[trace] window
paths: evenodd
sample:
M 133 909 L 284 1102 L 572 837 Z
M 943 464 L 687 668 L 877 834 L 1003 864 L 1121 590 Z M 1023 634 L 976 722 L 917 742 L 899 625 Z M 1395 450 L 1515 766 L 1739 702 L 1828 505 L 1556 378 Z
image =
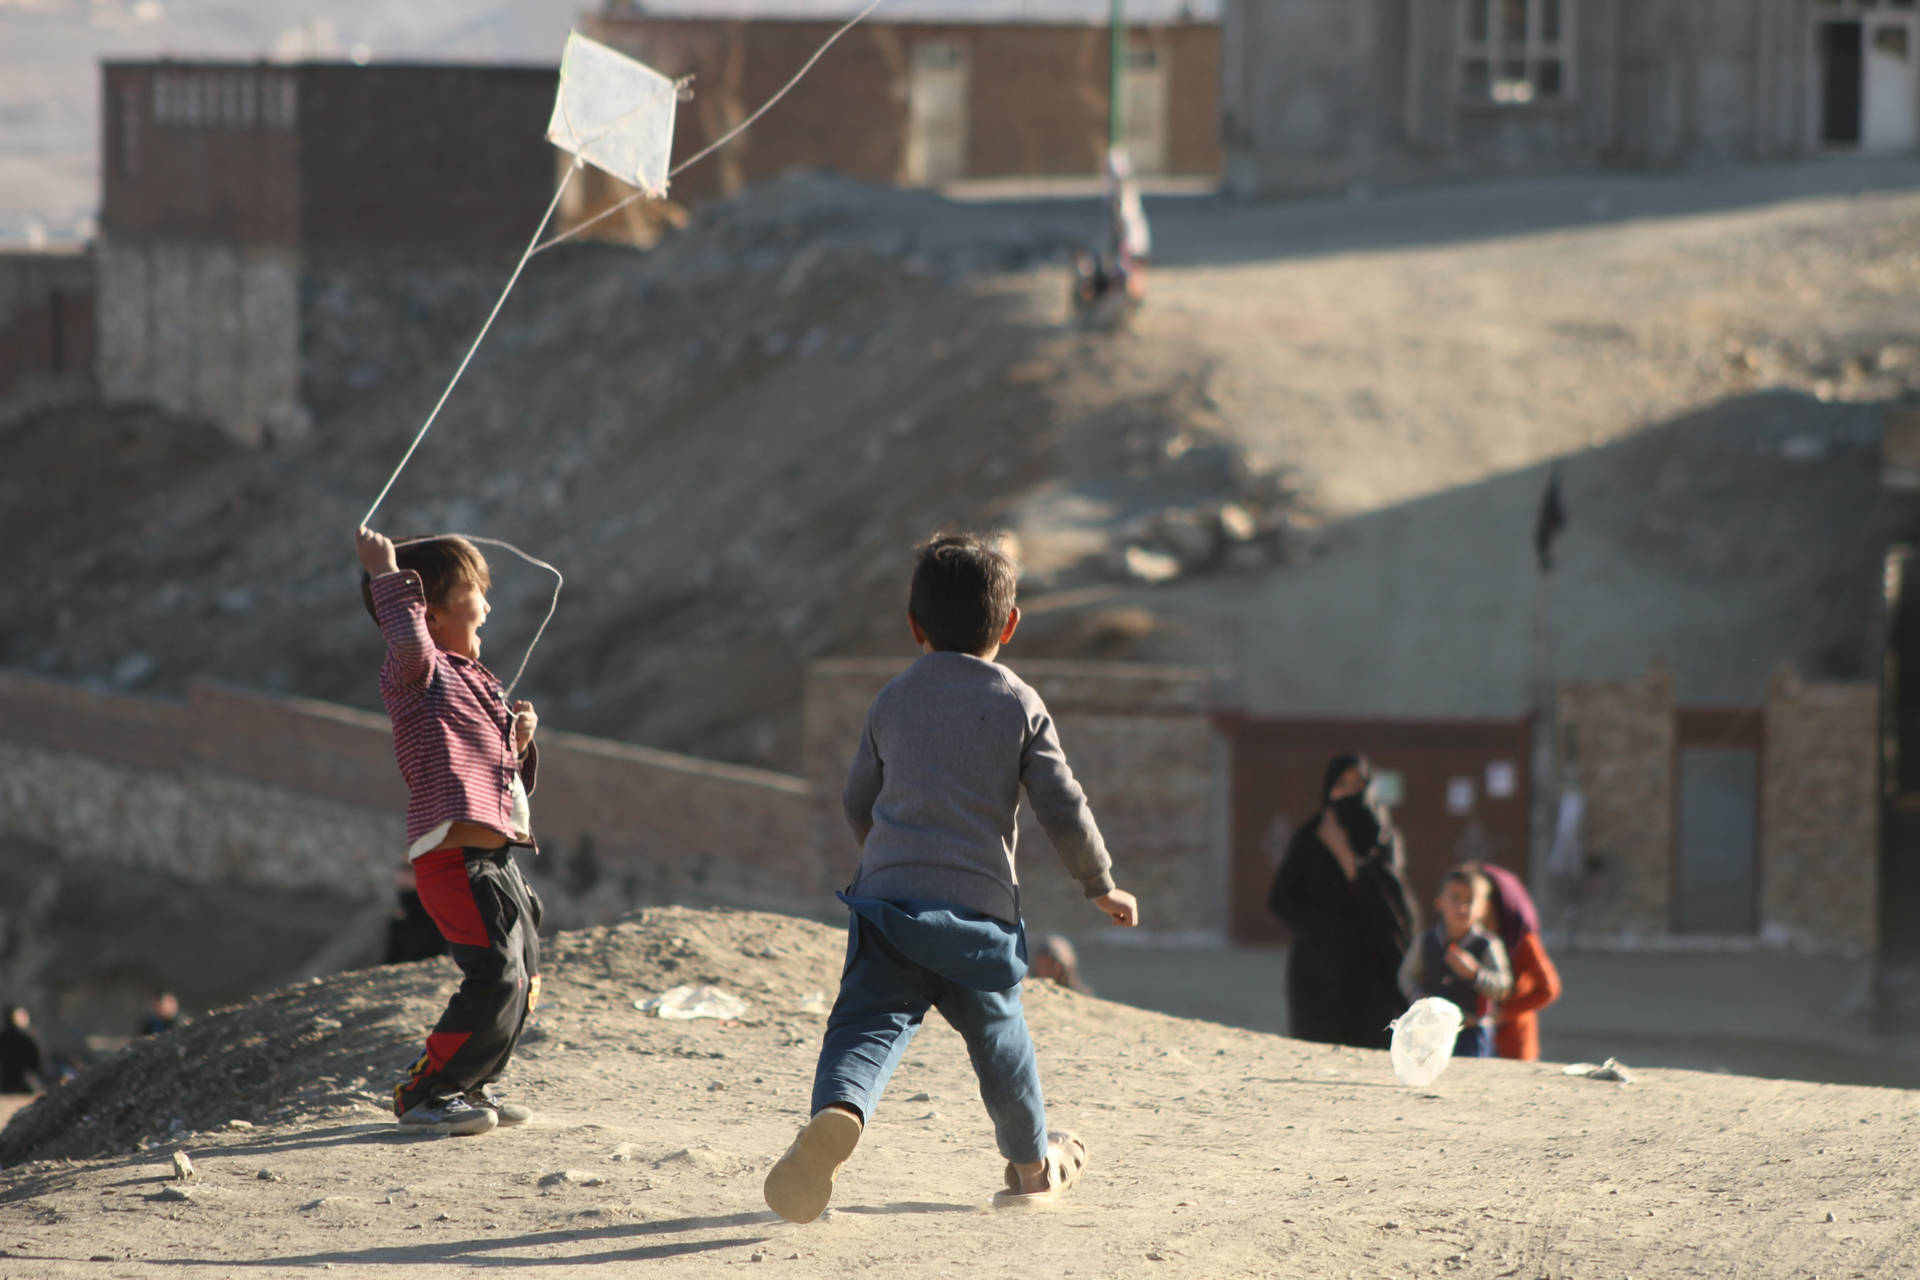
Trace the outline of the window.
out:
M 293 80 L 286 75 L 184 71 L 159 73 L 153 80 L 153 117 L 157 124 L 175 127 L 292 128 L 296 115 L 296 92 Z
M 1460 88 L 1467 98 L 1513 105 L 1568 100 L 1572 95 L 1572 27 L 1576 0 L 1463 0 L 1460 40 Z

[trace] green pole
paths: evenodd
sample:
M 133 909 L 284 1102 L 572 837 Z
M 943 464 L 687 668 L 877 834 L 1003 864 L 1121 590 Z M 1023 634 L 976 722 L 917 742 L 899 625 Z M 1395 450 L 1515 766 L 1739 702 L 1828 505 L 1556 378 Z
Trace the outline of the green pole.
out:
M 1109 145 L 1113 148 L 1122 147 L 1125 137 L 1125 113 L 1124 82 L 1127 48 L 1127 39 L 1124 12 L 1124 0 L 1112 0 L 1110 26 L 1109 127 Z

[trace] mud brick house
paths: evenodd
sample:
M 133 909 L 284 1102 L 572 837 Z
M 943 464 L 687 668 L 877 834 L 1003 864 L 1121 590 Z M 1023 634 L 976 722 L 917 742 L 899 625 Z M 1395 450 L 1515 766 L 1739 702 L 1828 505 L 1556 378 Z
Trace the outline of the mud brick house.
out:
M 1832 149 L 1901 153 L 1920 144 L 1920 8 L 1911 0 L 1351 0 L 1226 0 L 1223 16 L 1222 122 L 1227 186 L 1244 193 L 1308 190 L 1345 184 L 1612 164 L 1654 167 L 1805 156 Z
M 88 395 L 92 387 L 94 324 L 94 283 L 92 262 L 82 249 L 69 247 L 0 252 L 0 423 L 35 408 Z
M 844 37 L 781 105 L 711 163 L 690 171 L 675 189 L 685 197 L 729 192 L 788 168 L 824 168 L 873 181 L 918 185 L 970 178 L 1098 173 L 1106 150 L 1110 53 L 1109 0 L 896 0 Z M 863 7 L 851 0 L 611 0 L 590 26 L 591 34 L 673 76 L 694 76 L 692 100 L 679 116 L 676 155 L 687 155 L 721 135 L 773 94 L 839 26 Z M 1127 0 L 1128 48 L 1125 82 L 1129 150 L 1142 172 L 1212 176 L 1219 171 L 1218 0 Z
M 107 63 L 103 66 L 102 206 L 98 261 L 98 382 L 107 400 L 145 402 L 214 421 L 242 438 L 303 431 L 312 415 L 403 366 L 448 326 L 469 324 L 537 224 L 553 189 L 555 161 L 543 136 L 558 77 L 551 68 L 159 61 Z

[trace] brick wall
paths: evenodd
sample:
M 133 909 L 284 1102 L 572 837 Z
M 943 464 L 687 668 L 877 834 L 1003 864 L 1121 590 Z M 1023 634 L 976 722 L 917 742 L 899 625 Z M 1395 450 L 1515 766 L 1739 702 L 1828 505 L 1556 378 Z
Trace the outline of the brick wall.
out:
M 476 66 L 139 62 L 106 64 L 103 69 L 102 228 L 109 236 L 305 248 L 311 254 L 382 247 L 454 255 L 489 252 L 511 256 L 523 248 L 553 192 L 555 152 L 543 138 L 558 79 L 551 68 Z
M 0 674 L 0 833 L 29 838 L 73 856 L 104 857 L 195 879 L 287 887 L 314 886 L 356 897 L 383 897 L 404 854 L 404 789 L 394 768 L 390 731 L 384 717 L 319 703 L 196 683 L 182 702 L 104 694 L 44 680 Z M 633 901 L 713 901 L 760 907 L 794 908 L 795 852 L 807 846 L 805 786 L 801 779 L 559 733 L 543 733 L 540 783 L 534 797 L 537 833 L 552 860 L 542 870 L 567 877 L 582 897 L 598 900 L 585 913 L 605 915 Z M 581 880 L 583 838 L 591 843 L 598 882 Z
M 1673 676 L 1665 666 L 1658 664 L 1639 680 L 1619 683 L 1570 683 L 1560 686 L 1558 705 L 1561 754 L 1567 777 L 1585 796 L 1585 853 L 1597 872 L 1588 879 L 1574 913 L 1576 933 L 1658 937 L 1667 933 L 1671 914 L 1671 876 L 1673 843 L 1675 722 Z
M 312 261 L 337 253 L 381 250 L 449 257 L 484 255 L 512 260 L 525 248 L 555 190 L 557 152 L 544 138 L 558 83 L 556 69 L 484 66 L 306 64 L 299 68 L 299 221 L 302 246 Z
M 102 67 L 102 231 L 109 236 L 201 240 L 290 248 L 299 241 L 299 69 L 262 64 L 108 63 Z
M 94 335 L 94 265 L 85 251 L 0 253 L 0 421 L 43 405 L 89 394 L 93 383 Z
M 1154 934 L 1223 937 L 1226 929 L 1227 864 L 1220 747 L 1209 716 L 1213 691 L 1211 674 L 1199 669 L 1015 660 L 1009 664 L 1042 695 L 1057 723 L 1065 751 L 1088 796 L 1115 860 L 1116 880 L 1141 898 L 1144 929 Z M 813 664 L 806 691 L 805 746 L 816 840 L 816 894 L 823 899 L 850 879 L 858 856 L 839 804 L 846 770 L 872 699 L 884 683 L 907 665 L 905 660 L 833 660 Z M 1101 921 L 1054 859 L 1045 837 L 1024 808 L 1020 839 L 1023 913 L 1033 931 L 1081 934 L 1102 928 Z
M 1761 836 L 1762 932 L 1778 940 L 1863 954 L 1875 947 L 1879 845 L 1878 743 L 1879 693 L 1871 684 L 1810 684 L 1784 671 L 1770 683 L 1767 706 Z
M 726 192 L 793 167 L 831 169 L 850 176 L 886 183 L 905 181 L 909 85 L 915 45 L 950 44 L 965 49 L 969 69 L 967 177 L 1100 173 L 1107 138 L 1108 38 L 1104 28 L 1081 26 L 890 23 L 871 21 L 845 36 L 777 108 L 728 149 L 676 182 L 676 195 L 697 197 Z M 695 75 L 693 101 L 682 108 L 677 122 L 675 156 L 690 156 L 766 101 L 836 29 L 836 24 L 777 21 L 746 22 L 597 17 L 588 30 L 670 76 Z M 1218 172 L 1218 28 L 1205 23 L 1133 29 L 1134 44 L 1158 48 L 1168 65 L 1168 171 L 1206 176 Z
M 1771 682 L 1761 733 L 1757 864 L 1759 941 L 1859 956 L 1875 949 L 1879 845 L 1878 750 L 1878 690 L 1866 684 L 1812 684 L 1784 671 Z M 1573 918 L 1575 935 L 1606 939 L 1657 938 L 1671 932 L 1675 847 L 1677 727 L 1672 674 L 1661 664 L 1637 681 L 1562 685 L 1559 698 L 1561 743 L 1569 779 L 1586 796 L 1585 853 L 1597 869 L 1581 890 Z

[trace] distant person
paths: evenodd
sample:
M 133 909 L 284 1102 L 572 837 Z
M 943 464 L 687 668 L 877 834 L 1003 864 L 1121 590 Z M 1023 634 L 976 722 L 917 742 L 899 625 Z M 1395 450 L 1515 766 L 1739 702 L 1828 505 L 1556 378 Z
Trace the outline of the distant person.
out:
M 139 1034 L 144 1037 L 161 1034 L 174 1028 L 180 1022 L 180 1012 L 178 998 L 172 991 L 162 991 L 155 994 L 150 1001 L 147 1013 L 142 1018 Z
M 788 1222 L 812 1222 L 828 1205 L 837 1172 L 852 1155 L 897 1064 L 931 1008 L 937 1009 L 965 1041 L 1006 1168 L 1001 1203 L 1051 1200 L 1076 1184 L 1086 1163 L 1086 1145 L 1070 1133 L 1049 1132 L 1034 1050 L 1021 1003 L 1023 929 L 1015 860 L 1020 790 L 1089 903 L 1119 926 L 1137 925 L 1137 902 L 1114 884 L 1109 854 L 1040 695 L 994 659 L 1019 624 L 1014 563 L 991 540 L 950 533 L 923 545 L 911 583 L 907 623 L 922 656 L 881 690 L 870 708 L 844 789 L 843 806 L 862 851 L 853 882 L 839 897 L 850 907 L 848 959 L 824 1035 L 806 1124 L 764 1180 L 765 1203 Z
M 396 907 L 387 924 L 384 964 L 408 963 L 447 954 L 448 947 L 444 937 L 421 901 L 413 870 L 411 866 L 396 873 Z
M 1332 758 L 1323 775 L 1321 809 L 1295 830 L 1270 888 L 1268 908 L 1292 930 L 1286 981 L 1292 1037 L 1311 1041 L 1383 1049 L 1391 1043 L 1388 1024 L 1405 1009 L 1396 980 L 1416 926 L 1412 897 L 1405 882 L 1402 843 L 1368 799 L 1371 764 L 1357 753 Z
M 395 1088 L 395 1110 L 402 1128 L 469 1135 L 530 1120 L 528 1109 L 493 1092 L 538 1001 L 540 904 L 512 857 L 512 845 L 532 845 L 529 795 L 535 783 L 537 715 L 528 701 L 507 705 L 501 683 L 478 661 L 491 577 L 483 556 L 463 537 L 433 538 L 400 543 L 362 526 L 355 533 L 364 602 L 388 643 L 379 686 L 394 729 L 396 757 L 409 792 L 405 826 L 419 898 L 448 944 L 463 977 L 407 1078 Z
M 1451 1001 L 1462 1010 L 1462 1025 L 1453 1050 L 1454 1057 L 1492 1057 L 1494 1048 L 1489 1016 L 1495 1002 L 1506 997 L 1511 987 L 1511 973 L 1503 943 L 1476 923 L 1486 910 L 1490 889 L 1484 874 L 1457 867 L 1445 874 L 1435 904 L 1440 917 L 1409 950 L 1401 971 L 1401 989 L 1409 1001 L 1434 996 Z
M 1077 961 L 1077 952 L 1070 940 L 1060 935 L 1049 935 L 1042 939 L 1032 956 L 1029 966 L 1029 976 L 1035 979 L 1050 980 L 1063 987 L 1081 994 L 1094 994 L 1082 976 Z
M 1129 296 L 1136 299 L 1144 296 L 1146 263 L 1151 253 L 1151 233 L 1129 155 L 1124 148 L 1115 147 L 1108 150 L 1106 178 L 1106 199 L 1109 228 L 1109 257 L 1116 267 L 1120 282 Z
M 1562 992 L 1562 982 L 1540 938 L 1538 911 L 1523 881 L 1513 873 L 1490 863 L 1471 864 L 1468 869 L 1478 869 L 1487 877 L 1490 888 L 1487 915 L 1482 924 L 1502 940 L 1512 969 L 1512 991 L 1493 1009 L 1495 1052 L 1499 1057 L 1533 1061 L 1540 1057 L 1539 1011 L 1554 1002 Z
M 44 1091 L 48 1082 L 48 1066 L 44 1048 L 36 1034 L 31 1029 L 29 1011 L 22 1005 L 6 1005 L 4 1012 L 4 1025 L 0 1025 L 0 1094 L 19 1095 L 37 1094 Z

